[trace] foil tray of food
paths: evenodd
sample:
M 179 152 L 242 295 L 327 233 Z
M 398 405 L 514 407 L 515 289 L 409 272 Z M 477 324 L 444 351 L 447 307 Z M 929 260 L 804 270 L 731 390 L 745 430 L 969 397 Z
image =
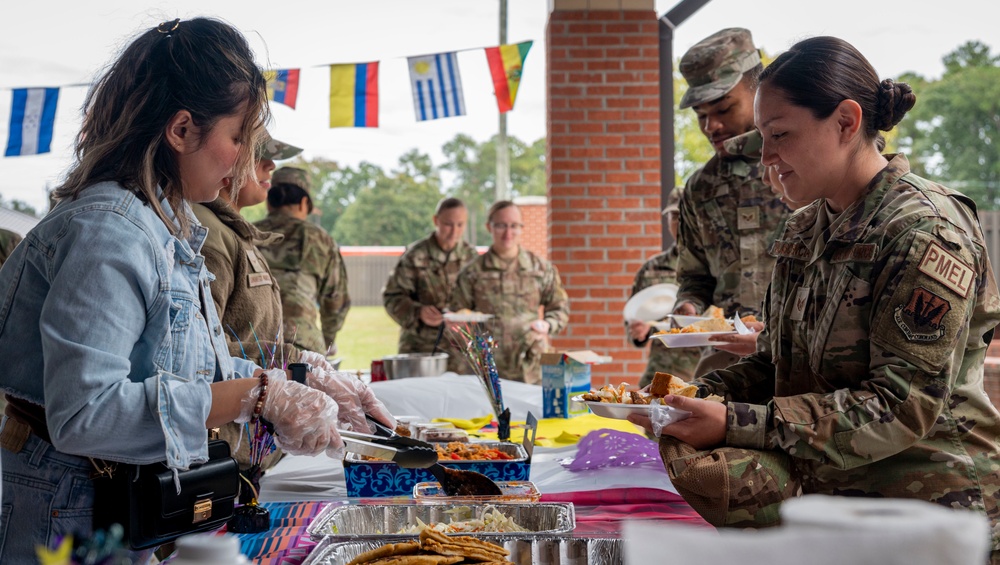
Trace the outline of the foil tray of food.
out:
M 481 542 L 494 544 L 507 554 L 501 558 L 516 565 L 620 565 L 624 563 L 623 540 L 615 538 L 579 538 L 555 536 L 525 537 L 519 534 L 485 538 Z M 303 565 L 346 565 L 352 562 L 357 565 L 373 562 L 364 555 L 369 552 L 380 551 L 388 556 L 395 550 L 400 551 L 392 562 L 405 565 L 408 561 L 415 564 L 429 562 L 420 560 L 423 555 L 405 555 L 401 553 L 409 550 L 401 546 L 420 544 L 414 535 L 405 542 L 387 542 L 379 540 L 364 540 L 348 541 L 326 538 L 315 546 Z M 462 548 L 481 550 L 471 542 L 463 540 L 452 554 L 463 554 Z M 458 563 L 481 561 L 487 557 L 475 557 Z M 502 562 L 499 557 L 489 557 L 496 562 Z M 481 534 L 472 534 L 471 537 L 477 537 Z
M 572 503 L 494 504 L 357 504 L 329 505 L 308 526 L 307 533 L 313 541 L 334 537 L 340 540 L 376 537 L 381 540 L 410 539 L 426 526 L 447 534 L 475 535 L 486 538 L 516 534 L 522 537 L 568 535 L 575 529 L 575 513 Z

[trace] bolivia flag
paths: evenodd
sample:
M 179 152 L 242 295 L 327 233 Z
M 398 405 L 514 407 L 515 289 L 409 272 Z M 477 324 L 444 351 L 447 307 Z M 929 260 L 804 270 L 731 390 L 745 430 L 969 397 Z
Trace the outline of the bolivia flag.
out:
M 330 65 L 330 127 L 378 127 L 378 61 L 367 63 Z
M 268 99 L 285 105 L 293 109 L 295 108 L 299 79 L 299 69 L 285 69 L 279 70 L 264 71 L 264 75 L 267 82 L 267 95 Z
M 495 92 L 500 112 L 504 113 L 509 111 L 513 108 L 525 60 L 533 41 L 527 41 L 522 43 L 486 48 L 485 50 L 494 84 Z

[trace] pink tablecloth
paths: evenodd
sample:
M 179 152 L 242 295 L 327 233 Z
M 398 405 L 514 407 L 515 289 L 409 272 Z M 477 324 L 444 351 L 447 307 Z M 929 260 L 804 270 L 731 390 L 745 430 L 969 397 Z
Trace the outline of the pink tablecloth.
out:
M 585 537 L 613 537 L 619 535 L 624 519 L 670 521 L 711 527 L 679 496 L 666 491 L 648 488 L 596 490 L 543 495 L 542 500 L 546 502 L 572 502 L 575 506 L 577 526 L 574 535 Z M 255 565 L 300 565 L 314 545 L 306 533 L 307 526 L 327 504 L 339 504 L 335 502 L 308 501 L 268 503 L 262 505 L 271 511 L 272 530 L 258 534 L 239 534 L 241 550 Z

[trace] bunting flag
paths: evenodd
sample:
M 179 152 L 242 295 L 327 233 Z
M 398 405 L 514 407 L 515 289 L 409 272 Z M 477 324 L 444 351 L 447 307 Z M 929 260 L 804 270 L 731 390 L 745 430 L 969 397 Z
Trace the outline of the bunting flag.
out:
M 330 65 L 330 127 L 378 127 L 378 103 L 379 99 L 378 76 L 378 61 L 367 63 Z
M 282 69 L 280 70 L 272 70 L 263 72 L 267 82 L 267 98 L 277 103 L 283 104 L 293 109 L 295 108 L 298 88 L 300 69 Z
M 18 156 L 39 154 L 50 152 L 53 133 L 59 88 L 22 88 L 13 90 L 9 135 L 5 156 Z
M 416 117 L 418 121 L 465 115 L 466 112 L 456 52 L 431 55 L 408 57 L 410 75 L 413 92 Z
M 494 85 L 495 93 L 500 112 L 504 113 L 513 109 L 514 104 L 522 73 L 522 69 L 529 50 L 532 45 L 532 40 L 515 44 L 501 45 L 497 47 L 486 48 L 485 50 Z

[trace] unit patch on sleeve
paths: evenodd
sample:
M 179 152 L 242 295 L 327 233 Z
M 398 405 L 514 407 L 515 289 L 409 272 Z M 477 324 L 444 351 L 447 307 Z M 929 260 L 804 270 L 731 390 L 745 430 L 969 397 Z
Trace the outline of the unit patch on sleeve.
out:
M 936 242 L 930 242 L 918 266 L 920 271 L 956 293 L 963 298 L 967 298 L 975 278 L 974 271 L 951 253 L 947 251 Z
M 945 333 L 945 328 L 943 322 L 945 316 L 951 309 L 951 304 L 943 298 L 922 287 L 915 287 L 912 292 L 906 304 L 897 305 L 894 310 L 894 318 L 897 325 L 909 341 L 918 341 L 927 342 L 939 340 Z

